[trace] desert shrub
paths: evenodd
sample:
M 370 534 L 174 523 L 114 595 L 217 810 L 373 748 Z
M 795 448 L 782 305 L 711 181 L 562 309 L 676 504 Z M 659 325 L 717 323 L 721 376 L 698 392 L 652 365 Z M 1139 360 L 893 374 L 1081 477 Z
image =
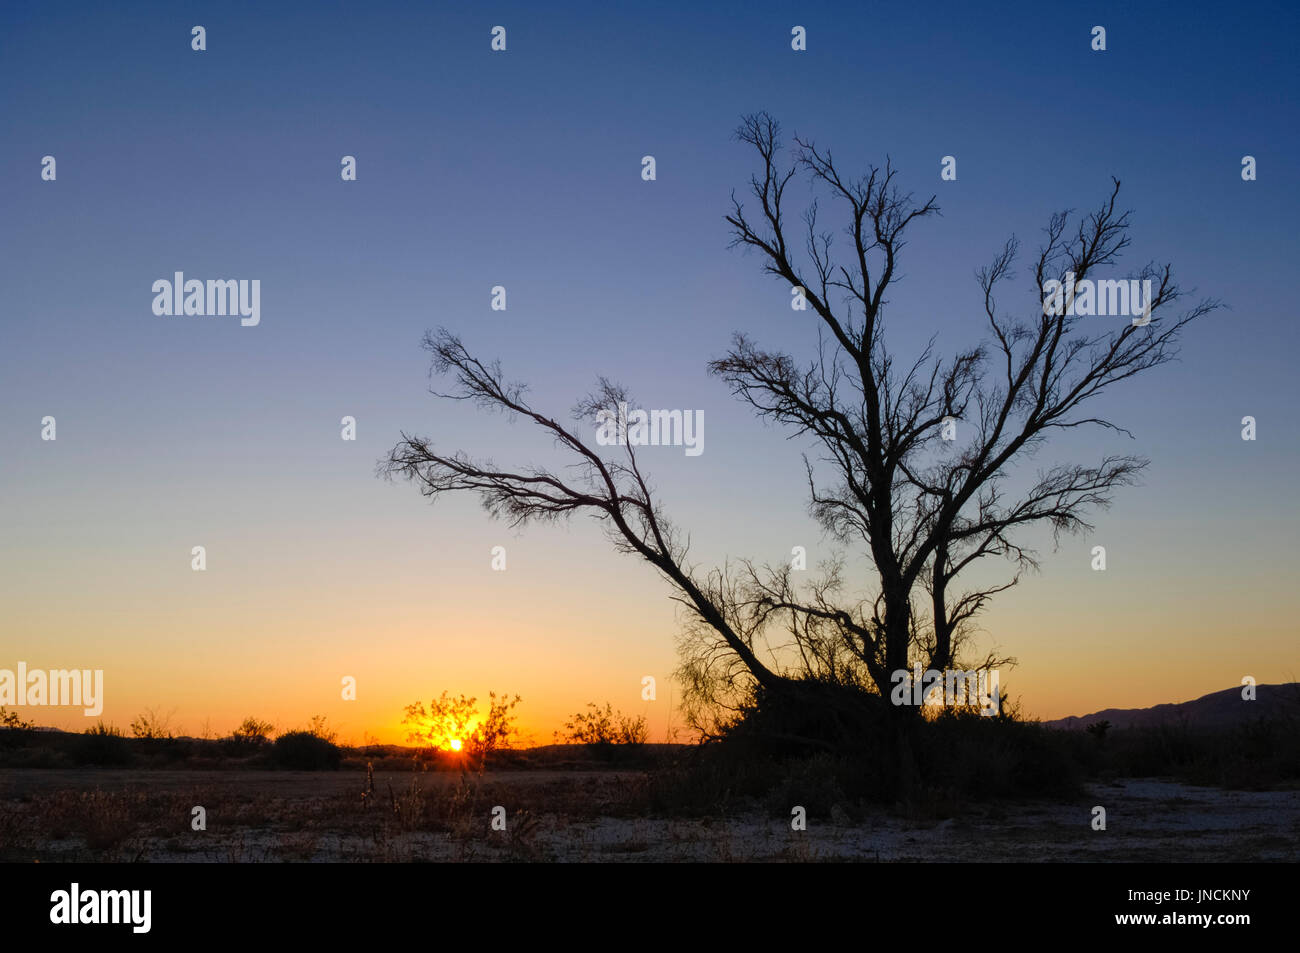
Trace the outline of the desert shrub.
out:
M 22 719 L 17 712 L 10 712 L 0 705 L 0 730 L 30 730 L 36 727 L 34 723 Z
M 1191 783 L 1231 788 L 1264 789 L 1300 780 L 1300 727 L 1295 718 L 1285 715 L 1263 718 L 1228 727 L 1197 727 L 1178 722 L 1116 730 L 1109 736 L 1104 763 L 1106 770 L 1121 776 L 1164 776 Z
M 752 808 L 759 801 L 764 801 L 769 809 L 776 811 L 771 799 L 788 795 L 790 788 L 785 782 L 792 771 L 798 771 L 801 759 L 742 755 L 733 744 L 709 742 L 697 747 L 687 748 L 652 774 L 647 795 L 651 811 L 674 816 L 727 815 L 733 811 Z
M 270 740 L 270 735 L 274 728 L 273 724 L 248 716 L 233 732 L 229 739 L 236 748 L 251 749 L 257 749 L 267 744 Z
M 337 742 L 337 732 L 327 725 L 327 718 L 322 715 L 314 715 L 311 719 L 306 729 L 306 732 L 318 738 L 333 744 Z
M 761 804 L 782 817 L 797 803 L 816 815 L 839 805 L 850 811 L 859 802 L 887 803 L 910 814 L 948 815 L 968 802 L 1023 798 L 1067 799 L 1078 796 L 1088 778 L 1167 777 L 1194 784 L 1260 789 L 1292 784 L 1300 777 L 1300 714 L 1288 713 L 1221 728 L 1199 728 L 1178 722 L 1139 728 L 1094 727 L 1085 731 L 1055 729 L 1022 719 L 1017 706 L 1004 704 L 998 717 L 984 717 L 976 709 L 946 708 L 929 715 L 903 711 L 851 687 L 811 682 L 787 687 L 782 694 L 753 691 L 701 746 L 688 750 L 652 778 L 650 795 L 656 811 L 710 814 Z
M 517 740 L 516 716 L 513 711 L 522 699 L 517 695 L 511 698 L 490 693 L 489 712 L 480 719 L 475 698 L 462 695 L 452 698 L 445 690 L 439 698 L 431 701 L 427 709 L 421 701 L 407 706 L 403 722 L 408 728 L 408 741 L 424 746 L 432 751 L 461 752 L 482 766 L 491 752 L 511 747 Z
M 1035 723 L 985 717 L 973 711 L 947 711 L 918 730 L 914 750 L 918 785 L 947 791 L 959 797 L 975 800 L 1010 797 L 1041 797 L 1066 798 L 1079 793 L 1085 771 L 1070 740 Z
M 0 749 L 18 749 L 25 748 L 33 741 L 35 723 L 25 721 L 15 712 L 10 712 L 0 705 Z
M 138 739 L 155 740 L 171 739 L 172 735 L 169 715 L 161 715 L 154 709 L 147 709 L 130 723 L 130 729 L 133 736 Z
M 269 763 L 275 767 L 296 770 L 336 770 L 340 766 L 342 753 L 337 745 L 308 731 L 292 731 L 282 735 L 276 739 L 269 752 Z
M 629 746 L 643 746 L 647 739 L 647 725 L 644 716 L 632 717 L 613 710 L 611 704 L 607 702 L 603 710 L 594 701 L 587 704 L 588 711 L 575 713 L 564 726 L 564 731 L 555 733 L 556 740 L 563 743 L 582 744 L 603 747 L 618 745 Z
M 658 792 L 665 806 L 718 805 L 748 798 L 788 812 L 792 804 L 803 805 L 813 815 L 839 804 L 847 809 L 860 802 L 888 803 L 933 814 L 956 810 L 964 801 L 1011 797 L 1069 797 L 1077 794 L 1089 764 L 1081 757 L 1079 741 L 1020 719 L 1015 706 L 1005 706 L 1000 717 L 985 717 L 974 708 L 946 709 L 923 717 L 919 711 L 892 706 L 877 695 L 848 686 L 810 681 L 785 687 L 781 693 L 755 691 L 709 743 L 680 769 L 667 774 Z
M 107 725 L 101 720 L 93 727 L 85 730 L 76 740 L 71 753 L 73 758 L 77 763 L 103 766 L 128 764 L 132 760 L 129 745 L 119 729 L 111 725 Z
M 489 710 L 487 715 L 471 734 L 469 740 L 469 751 L 481 760 L 494 751 L 512 747 L 517 740 L 518 732 L 515 724 L 516 716 L 512 711 L 520 703 L 521 697 L 517 695 L 512 699 L 503 694 L 499 699 L 495 693 L 490 693 Z
M 445 690 L 439 698 L 431 701 L 427 710 L 421 701 L 407 706 L 403 722 L 408 728 L 408 741 L 433 749 L 453 750 L 453 745 L 462 745 L 471 732 L 471 725 L 477 716 L 476 699 L 462 695 L 452 698 Z
M 788 817 L 794 805 L 803 806 L 810 817 L 828 817 L 833 807 L 842 807 L 857 799 L 850 796 L 845 789 L 856 786 L 851 780 L 857 769 L 841 757 L 825 752 L 785 763 L 764 795 L 764 807 L 775 816 Z

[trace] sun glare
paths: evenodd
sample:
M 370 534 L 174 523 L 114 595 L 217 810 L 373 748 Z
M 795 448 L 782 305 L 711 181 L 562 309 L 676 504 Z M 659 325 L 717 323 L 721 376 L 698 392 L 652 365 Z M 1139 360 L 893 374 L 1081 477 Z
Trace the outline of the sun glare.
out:
M 454 751 L 460 751 L 462 748 L 462 741 L 459 739 L 451 739 L 449 743 L 450 749 Z

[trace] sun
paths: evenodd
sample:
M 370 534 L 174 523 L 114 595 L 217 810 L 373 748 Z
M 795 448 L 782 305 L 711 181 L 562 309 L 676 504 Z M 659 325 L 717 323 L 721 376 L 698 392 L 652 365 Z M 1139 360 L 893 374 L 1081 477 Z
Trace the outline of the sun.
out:
M 459 739 L 451 739 L 449 742 L 449 746 L 451 750 L 456 751 L 460 751 L 462 748 L 462 741 Z

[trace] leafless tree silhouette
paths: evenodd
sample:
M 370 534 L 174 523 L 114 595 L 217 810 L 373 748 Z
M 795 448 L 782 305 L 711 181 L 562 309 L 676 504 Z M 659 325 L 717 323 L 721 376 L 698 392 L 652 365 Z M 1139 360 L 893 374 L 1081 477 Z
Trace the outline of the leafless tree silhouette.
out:
M 994 595 L 1015 585 L 1037 556 L 1017 539 L 1032 525 L 1050 526 L 1056 535 L 1088 529 L 1088 512 L 1109 504 L 1114 489 L 1131 483 L 1147 462 L 1132 454 L 1051 466 L 1013 493 L 1006 478 L 1056 431 L 1092 426 L 1130 433 L 1087 409 L 1104 389 L 1173 359 L 1182 329 L 1219 305 L 1206 299 L 1175 315 L 1171 306 L 1183 296 L 1168 266 L 1145 265 L 1137 279 L 1152 281 L 1147 324 L 1116 324 L 1041 308 L 1019 319 L 999 312 L 995 294 L 1013 279 L 1019 244 L 1013 237 L 978 275 L 983 339 L 947 357 L 935 355 L 934 340 L 907 362 L 887 346 L 884 317 L 908 228 L 938 212 L 933 198 L 919 204 L 898 189 L 892 164 L 849 179 L 814 142 L 795 137 L 791 162 L 783 165 L 779 124 L 762 112 L 744 119 L 736 137 L 756 150 L 761 166 L 750 182 L 752 210 L 733 194 L 729 222 L 735 245 L 757 250 L 766 273 L 801 289 L 819 333 L 815 355 L 803 363 L 737 333 L 729 352 L 708 366 L 759 414 L 813 439 L 819 455 L 805 461 L 812 512 L 830 537 L 869 556 L 876 576 L 850 588 L 842 556 L 808 583 L 798 584 L 788 567 L 759 567 L 748 561 L 705 572 L 689 564 L 686 544 L 656 501 L 634 446 L 595 449 L 582 433 L 630 397 L 607 379 L 573 409 L 571 425 L 561 423 L 528 405 L 523 384 L 507 382 L 498 363 L 483 364 L 446 330 L 425 337 L 435 371 L 456 380 L 450 396 L 528 420 L 551 434 L 573 462 L 563 476 L 544 468 L 513 471 L 457 453 L 441 454 L 425 439 L 404 434 L 380 471 L 414 480 L 426 496 L 466 490 L 478 493 L 489 512 L 517 524 L 587 512 L 604 522 L 617 548 L 644 557 L 668 580 L 688 613 L 680 645 L 687 696 L 700 710 L 735 706 L 755 692 L 834 707 L 845 693 L 809 692 L 810 686 L 832 686 L 861 695 L 888 695 L 891 674 L 917 661 L 938 671 L 953 666 L 976 617 Z M 1118 179 L 1104 203 L 1075 222 L 1070 211 L 1053 215 L 1031 269 L 1037 289 L 1072 272 L 1076 286 L 1117 260 L 1129 243 L 1129 213 L 1117 209 Z M 848 253 L 837 258 L 833 232 L 822 230 L 815 198 L 792 229 L 786 205 L 786 188 L 801 172 L 844 218 Z M 991 556 L 1008 561 L 1011 571 L 1000 583 L 965 587 L 957 579 L 972 565 Z M 959 439 L 944 439 L 949 420 L 963 429 Z M 976 665 L 999 663 L 991 654 Z

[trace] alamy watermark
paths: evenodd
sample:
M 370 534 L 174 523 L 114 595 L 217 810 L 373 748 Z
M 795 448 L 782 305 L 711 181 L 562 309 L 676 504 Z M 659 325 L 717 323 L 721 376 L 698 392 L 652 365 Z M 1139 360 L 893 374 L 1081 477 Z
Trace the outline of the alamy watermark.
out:
M 1076 282 L 1074 272 L 1068 272 L 1064 283 L 1053 278 L 1043 284 L 1043 313 L 1048 316 L 1124 316 L 1133 318 L 1133 326 L 1149 325 L 1153 299 L 1150 279 L 1102 280 L 1083 279 Z
M 93 925 L 116 924 L 130 925 L 135 934 L 149 933 L 151 926 L 151 889 L 113 890 L 82 890 L 79 883 L 71 882 L 69 890 L 57 890 L 51 893 L 50 922 L 57 925 L 89 924 Z
M 100 716 L 103 709 L 103 670 L 48 670 L 36 669 L 28 671 L 27 662 L 19 661 L 16 670 L 0 669 L 0 706 L 81 706 L 86 717 Z
M 154 314 L 160 316 L 182 315 L 205 316 L 240 315 L 242 326 L 251 327 L 260 324 L 260 279 L 209 279 L 205 281 L 198 279 L 185 279 L 183 272 L 174 272 L 173 280 L 159 279 L 151 285 L 155 296 L 152 306 Z
M 703 451 L 703 410 L 628 410 L 627 402 L 619 402 L 617 413 L 609 408 L 596 411 L 597 443 L 602 446 L 684 446 L 686 456 L 699 456 Z
M 893 705 L 959 706 L 979 705 L 981 715 L 992 716 L 1000 713 L 1000 672 L 996 669 L 971 671 L 950 669 L 942 672 L 931 669 L 923 671 L 920 663 L 916 663 L 911 671 L 904 669 L 895 670 L 891 675 L 891 682 L 894 686 L 889 696 Z

